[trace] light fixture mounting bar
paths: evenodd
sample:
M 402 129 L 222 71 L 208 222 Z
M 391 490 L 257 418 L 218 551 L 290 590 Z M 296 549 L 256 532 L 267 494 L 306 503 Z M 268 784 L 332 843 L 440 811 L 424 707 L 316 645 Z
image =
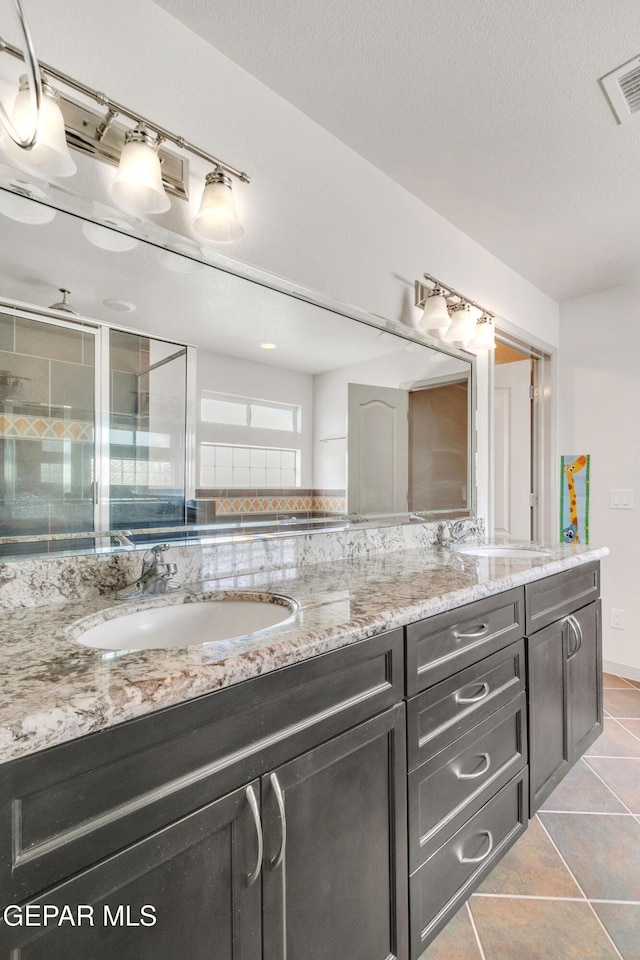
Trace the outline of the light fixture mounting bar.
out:
M 462 294 L 454 288 L 431 275 L 424 273 L 423 278 L 429 282 L 425 284 L 418 280 L 415 281 L 415 305 L 419 307 L 424 305 L 427 297 L 431 291 L 437 287 L 442 290 L 446 300 L 451 306 L 457 303 L 465 303 L 480 310 L 483 315 L 494 321 L 496 314 Z
M 184 137 L 177 135 L 127 107 L 111 99 L 104 94 L 47 64 L 39 61 L 39 66 L 41 73 L 69 87 L 79 93 L 95 101 L 102 106 L 107 108 L 109 113 L 123 116 L 137 124 L 141 124 L 156 133 L 160 139 L 168 141 L 180 148 L 208 162 L 214 167 L 218 167 L 242 182 L 250 183 L 249 174 L 230 165 L 188 141 Z M 24 61 L 24 55 L 21 49 L 0 38 L 0 52 L 5 52 L 16 58 Z

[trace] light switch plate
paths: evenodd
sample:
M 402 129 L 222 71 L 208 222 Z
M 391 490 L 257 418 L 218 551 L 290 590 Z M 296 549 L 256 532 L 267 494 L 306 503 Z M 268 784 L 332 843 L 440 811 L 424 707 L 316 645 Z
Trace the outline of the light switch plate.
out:
M 610 503 L 611 509 L 634 509 L 634 494 L 632 489 L 611 489 Z

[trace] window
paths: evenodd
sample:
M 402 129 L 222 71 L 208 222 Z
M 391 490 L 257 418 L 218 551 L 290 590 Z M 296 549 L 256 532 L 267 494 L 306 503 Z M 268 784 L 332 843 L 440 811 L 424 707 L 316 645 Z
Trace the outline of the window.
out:
M 300 432 L 300 407 L 296 405 L 212 393 L 204 391 L 201 400 L 201 419 L 206 422 L 294 432 Z
M 200 448 L 201 459 L 200 466 L 200 486 L 230 488 L 242 487 L 265 488 L 291 488 L 300 485 L 300 451 L 292 449 L 209 443 L 201 443 Z

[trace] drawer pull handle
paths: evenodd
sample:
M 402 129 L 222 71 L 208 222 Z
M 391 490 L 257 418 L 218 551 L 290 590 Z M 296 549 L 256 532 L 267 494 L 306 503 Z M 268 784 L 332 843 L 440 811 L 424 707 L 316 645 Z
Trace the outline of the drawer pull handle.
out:
M 456 773 L 456 777 L 460 780 L 475 779 L 480 777 L 487 773 L 491 765 L 491 759 L 489 753 L 484 753 L 479 755 L 484 761 L 483 765 L 480 770 L 473 773 L 462 773 L 458 771 Z
M 271 785 L 277 800 L 281 825 L 281 842 L 280 849 L 276 857 L 272 860 L 271 865 L 272 869 L 277 869 L 282 862 L 285 854 L 287 835 L 287 829 L 284 797 L 276 774 L 272 773 L 270 776 Z
M 463 696 L 460 692 L 456 693 L 455 698 L 456 703 L 460 704 L 475 703 L 480 701 L 487 697 L 490 691 L 489 683 L 482 682 L 480 691 L 473 696 L 467 697 Z
M 247 879 L 248 885 L 252 886 L 256 881 L 260 875 L 263 857 L 263 838 L 259 810 L 257 800 L 252 786 L 247 786 L 245 792 L 246 797 L 252 813 L 256 830 L 258 845 L 256 866 Z
M 478 836 L 486 836 L 488 840 L 488 847 L 486 851 L 480 855 L 475 857 L 464 857 L 460 851 L 458 854 L 459 863 L 470 864 L 479 863 L 487 859 L 492 852 L 494 847 L 494 840 L 492 832 L 489 830 L 483 830 Z
M 488 630 L 489 626 L 487 623 L 481 623 L 476 629 L 464 632 L 455 632 L 454 635 L 456 640 L 467 639 L 474 639 L 480 637 Z

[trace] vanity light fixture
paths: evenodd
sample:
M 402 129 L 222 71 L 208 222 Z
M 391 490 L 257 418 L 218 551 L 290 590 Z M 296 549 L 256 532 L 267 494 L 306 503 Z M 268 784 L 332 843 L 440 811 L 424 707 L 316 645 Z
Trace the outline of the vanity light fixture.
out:
M 441 336 L 448 328 L 451 322 L 448 310 L 445 290 L 437 284 L 426 296 L 423 313 L 418 326 L 426 332 L 434 332 Z
M 464 301 L 461 301 L 451 307 L 452 320 L 451 325 L 445 334 L 444 339 L 451 343 L 463 345 L 468 344 L 474 335 L 476 324 L 476 318 L 469 303 Z
M 5 148 L 8 156 L 21 167 L 40 176 L 69 177 L 76 173 L 77 167 L 70 154 L 65 135 L 65 123 L 60 107 L 60 98 L 56 90 L 44 79 L 41 85 L 43 94 L 40 106 L 35 145 L 27 151 L 12 142 L 7 143 Z M 30 86 L 27 75 L 22 75 L 19 82 L 19 91 L 12 111 L 12 121 L 15 129 L 26 138 L 32 123 L 32 110 Z
M 474 335 L 468 345 L 470 349 L 476 351 L 493 350 L 496 348 L 495 335 L 495 331 L 492 317 L 484 312 L 477 322 Z
M 168 193 L 188 200 L 188 161 L 185 152 L 203 160 L 213 169 L 206 177 L 201 203 L 192 228 L 204 239 L 215 242 L 227 242 L 239 239 L 244 232 L 237 216 L 232 189 L 232 178 L 248 184 L 251 178 L 245 173 L 100 92 L 35 58 L 28 29 L 19 0 L 13 0 L 23 28 L 26 52 L 0 38 L 0 51 L 27 62 L 29 78 L 22 78 L 13 121 L 0 103 L 0 129 L 4 128 L 10 155 L 18 163 L 38 172 L 43 177 L 69 176 L 76 170 L 66 144 L 80 152 L 119 167 L 110 189 L 113 200 L 120 209 L 139 217 L 163 213 L 171 207 Z M 51 85 L 53 81 L 98 104 L 98 108 L 89 107 Z M 166 144 L 173 144 L 181 153 L 166 148 Z M 116 121 L 123 117 L 133 128 Z
M 453 343 L 477 351 L 489 350 L 495 348 L 494 315 L 485 308 L 429 274 L 424 274 L 424 281 L 415 280 L 415 306 L 424 308 L 425 314 L 430 300 L 444 301 L 451 319 L 445 327 L 443 318 L 439 327 L 431 321 L 427 319 L 428 327 L 420 318 L 419 327 L 433 333 L 445 342 Z
M 110 185 L 109 190 L 111 197 L 119 208 L 135 216 L 144 216 L 166 212 L 172 204 L 164 189 L 160 161 L 158 156 L 159 138 L 147 130 L 143 125 L 139 124 L 134 130 L 128 130 L 125 134 L 117 175 Z
M 260 342 L 260 347 L 265 350 L 273 350 L 277 348 L 277 344 L 272 342 L 262 342 L 261 344 Z
M 116 218 L 106 217 L 99 223 L 88 221 L 83 222 L 81 229 L 83 234 L 88 241 L 98 248 L 112 252 L 126 252 L 135 248 L 139 242 L 137 238 L 128 234 L 129 224 Z
M 199 211 L 193 222 L 193 229 L 205 240 L 228 242 L 240 239 L 244 233 L 243 228 L 238 220 L 232 190 L 232 182 L 230 177 L 218 166 L 213 172 L 207 174 Z

